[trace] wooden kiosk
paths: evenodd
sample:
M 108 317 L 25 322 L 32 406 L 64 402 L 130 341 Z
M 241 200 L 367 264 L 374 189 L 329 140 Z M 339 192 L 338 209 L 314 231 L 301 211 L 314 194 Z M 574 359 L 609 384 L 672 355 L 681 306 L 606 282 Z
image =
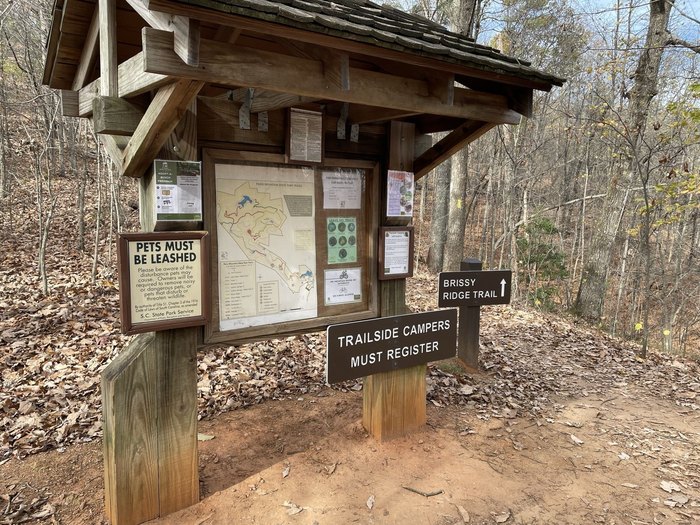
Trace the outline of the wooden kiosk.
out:
M 203 345 L 234 343 L 323 329 L 326 325 L 405 313 L 405 274 L 380 280 L 378 234 L 383 226 L 408 226 L 411 214 L 387 212 L 388 172 L 413 173 L 417 180 L 461 148 L 498 124 L 516 124 L 531 113 L 533 90 L 549 90 L 563 81 L 417 16 L 361 0 L 56 0 L 43 82 L 62 91 L 63 115 L 90 118 L 113 162 L 124 176 L 140 178 L 142 231 L 203 230 L 209 233 L 207 286 L 212 307 L 204 327 L 174 328 L 140 335 L 103 372 L 106 509 L 112 524 L 137 524 L 198 502 L 196 350 Z M 364 383 L 364 425 L 378 440 L 400 435 L 425 424 L 425 365 L 368 376 Z M 153 173 L 154 160 L 201 161 L 202 220 L 163 220 L 158 210 L 165 197 Z M 241 211 L 254 202 L 264 214 L 255 220 Z M 429 133 L 448 132 L 442 140 L 433 144 Z

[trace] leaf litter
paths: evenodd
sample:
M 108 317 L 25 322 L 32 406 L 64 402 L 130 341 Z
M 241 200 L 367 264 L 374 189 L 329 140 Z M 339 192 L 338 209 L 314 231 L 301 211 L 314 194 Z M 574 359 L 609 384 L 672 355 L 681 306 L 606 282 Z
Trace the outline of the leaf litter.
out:
M 97 281 L 93 284 L 88 271 L 92 261 L 88 254 L 54 244 L 47 256 L 51 294 L 42 296 L 36 269 L 35 248 L 29 226 L 20 225 L 3 240 L 7 247 L 0 256 L 0 463 L 12 456 L 19 457 L 101 438 L 100 372 L 132 339 L 120 333 L 118 288 L 114 260 L 108 259 L 108 245 L 103 241 Z M 485 374 L 470 374 L 439 363 L 428 366 L 427 396 L 435 406 L 463 405 L 483 419 L 533 416 L 539 425 L 555 421 L 558 398 L 606 395 L 610 390 L 636 386 L 659 398 L 672 401 L 680 411 L 690 414 L 700 410 L 700 367 L 694 361 L 653 353 L 644 361 L 636 356 L 636 346 L 572 321 L 540 312 L 502 306 L 482 308 L 480 367 Z M 325 395 L 325 333 L 314 333 L 238 346 L 207 348 L 197 354 L 199 419 L 209 419 L 223 412 L 276 399 L 294 399 L 300 396 Z M 688 441 L 688 437 L 678 432 L 672 435 L 661 429 L 638 429 L 623 427 L 633 445 L 630 456 L 661 454 L 660 444 L 668 440 Z M 419 271 L 407 283 L 407 300 L 412 311 L 435 310 L 436 277 Z M 662 473 L 682 477 L 697 488 L 700 483 L 700 458 L 692 451 L 684 464 L 665 464 Z M 361 379 L 333 386 L 340 391 L 361 391 Z M 670 494 L 684 496 L 678 490 Z M 19 505 L 8 510 L 18 512 Z M 517 451 L 520 443 L 513 439 Z

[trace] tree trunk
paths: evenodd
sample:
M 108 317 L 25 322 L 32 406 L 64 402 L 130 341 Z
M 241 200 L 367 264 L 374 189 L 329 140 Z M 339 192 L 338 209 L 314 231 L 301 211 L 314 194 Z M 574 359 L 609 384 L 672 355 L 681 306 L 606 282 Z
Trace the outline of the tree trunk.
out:
M 591 255 L 583 270 L 576 306 L 580 315 L 592 321 L 598 321 L 604 314 L 606 282 L 619 225 L 624 213 L 626 198 L 633 182 L 639 178 L 645 187 L 648 180 L 648 170 L 649 156 L 642 153 L 642 141 L 647 123 L 647 115 L 651 101 L 657 91 L 658 77 L 663 51 L 667 41 L 667 29 L 669 16 L 674 0 L 651 0 L 650 5 L 650 15 L 645 47 L 640 56 L 634 76 L 634 85 L 629 94 L 629 115 L 626 128 L 628 132 L 624 138 L 627 146 L 625 167 L 618 173 L 612 173 L 605 203 L 591 242 Z M 645 259 L 642 282 L 644 293 L 648 292 L 650 261 Z M 642 251 L 646 257 L 650 257 L 648 247 L 649 227 L 643 225 Z M 647 320 L 646 304 L 647 300 L 643 300 L 645 310 L 642 317 Z M 647 339 L 645 335 L 642 354 L 646 355 L 646 343 Z M 648 328 L 645 321 L 645 334 Z
M 465 230 L 468 206 L 466 202 L 467 184 L 468 151 L 466 147 L 452 157 L 451 178 L 449 196 L 449 209 L 447 231 L 447 238 L 443 266 L 443 271 L 458 271 L 464 255 L 464 248 Z
M 451 162 L 449 159 L 436 167 L 433 173 L 434 180 L 433 201 L 433 208 L 431 221 L 430 238 L 430 246 L 428 256 L 428 267 L 433 272 L 437 272 L 442 271 L 443 267 L 444 253 L 447 234 L 447 228 L 449 208 L 450 178 Z

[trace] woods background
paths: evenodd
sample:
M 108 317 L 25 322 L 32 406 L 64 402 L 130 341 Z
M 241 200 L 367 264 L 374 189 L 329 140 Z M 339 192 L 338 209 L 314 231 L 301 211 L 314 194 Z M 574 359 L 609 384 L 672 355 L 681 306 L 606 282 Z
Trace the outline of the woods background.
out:
M 571 312 L 618 336 L 639 340 L 644 355 L 648 347 L 686 355 L 698 351 L 700 340 L 700 59 L 700 12 L 692 0 L 575 1 L 557 0 L 427 0 L 396 5 L 431 19 L 511 55 L 531 60 L 533 65 L 568 79 L 564 87 L 535 96 L 533 117 L 516 126 L 502 126 L 491 131 L 421 181 L 415 220 L 419 271 L 456 270 L 462 257 L 478 257 L 487 268 L 512 268 L 514 301 L 553 311 Z M 90 330 L 100 331 L 100 319 L 116 318 L 116 231 L 137 229 L 137 183 L 116 176 L 86 120 L 62 117 L 58 94 L 42 86 L 44 51 L 53 2 L 49 0 L 1 0 L 0 9 L 0 240 L 7 277 L 1 281 L 0 316 L 10 315 L 10 296 L 36 308 L 64 308 L 67 320 L 79 309 L 91 319 Z

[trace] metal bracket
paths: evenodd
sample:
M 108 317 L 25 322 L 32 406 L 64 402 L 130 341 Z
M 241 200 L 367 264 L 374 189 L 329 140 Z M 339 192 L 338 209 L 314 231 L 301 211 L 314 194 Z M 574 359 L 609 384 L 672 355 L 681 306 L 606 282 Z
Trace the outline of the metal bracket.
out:
M 254 92 L 254 88 L 247 88 L 245 94 L 245 98 L 239 110 L 239 125 L 240 129 L 244 129 L 248 130 L 251 129 L 251 124 L 250 113 Z

